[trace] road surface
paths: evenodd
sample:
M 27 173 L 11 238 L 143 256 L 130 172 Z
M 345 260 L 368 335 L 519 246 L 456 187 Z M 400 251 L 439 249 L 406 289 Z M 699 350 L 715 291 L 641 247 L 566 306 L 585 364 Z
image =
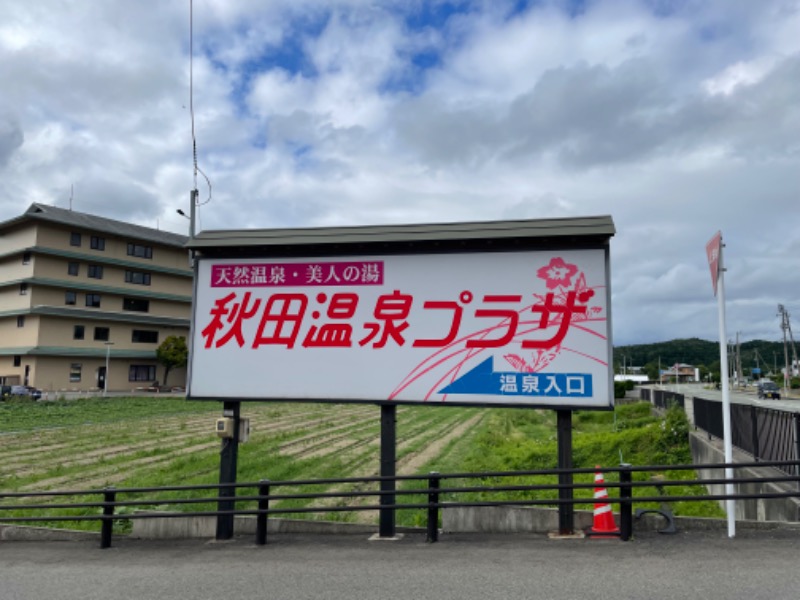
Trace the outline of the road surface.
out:
M 368 540 L 361 536 L 275 536 L 266 547 L 256 547 L 250 538 L 221 543 L 198 540 L 170 541 L 118 540 L 111 549 L 100 550 L 94 542 L 0 542 L 0 597 L 4 600 L 128 600 L 217 599 L 442 600 L 502 599 L 599 600 L 700 598 L 733 600 L 790 599 L 800 595 L 800 571 L 797 567 L 800 533 L 780 530 L 772 532 L 746 532 L 731 540 L 721 532 L 683 532 L 672 536 L 644 532 L 628 543 L 617 540 L 548 540 L 544 535 L 444 535 L 438 544 L 428 544 L 416 533 L 396 542 Z

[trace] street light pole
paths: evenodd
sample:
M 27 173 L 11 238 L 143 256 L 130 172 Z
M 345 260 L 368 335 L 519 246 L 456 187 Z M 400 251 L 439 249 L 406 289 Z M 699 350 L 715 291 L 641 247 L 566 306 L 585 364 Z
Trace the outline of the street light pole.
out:
M 106 353 L 105 376 L 104 383 L 103 396 L 106 397 L 107 395 L 109 376 L 109 367 L 110 351 L 110 347 L 115 343 L 108 341 L 105 342 L 106 349 Z

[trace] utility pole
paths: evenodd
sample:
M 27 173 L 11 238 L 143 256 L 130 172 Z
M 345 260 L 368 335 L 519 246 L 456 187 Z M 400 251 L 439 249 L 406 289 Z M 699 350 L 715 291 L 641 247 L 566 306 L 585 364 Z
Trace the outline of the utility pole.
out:
M 663 386 L 663 374 L 661 370 L 661 357 L 659 356 L 658 364 L 659 380 L 659 386 Z
M 784 356 L 785 362 L 784 383 L 785 393 L 787 396 L 790 386 L 790 379 L 793 374 L 793 367 L 797 362 L 797 355 L 790 325 L 790 316 L 783 305 L 779 303 L 778 308 L 778 314 L 781 318 L 781 328 L 783 332 Z M 792 349 L 793 362 L 790 366 L 788 349 L 787 334 L 790 341 Z
M 736 350 L 737 372 L 737 378 L 740 388 L 743 380 L 743 375 L 741 361 L 741 347 L 739 338 L 740 332 L 737 332 L 736 345 Z
M 728 365 L 727 374 L 729 378 L 729 381 L 735 383 L 735 347 L 732 340 L 728 340 L 726 344 L 727 353 L 728 359 Z

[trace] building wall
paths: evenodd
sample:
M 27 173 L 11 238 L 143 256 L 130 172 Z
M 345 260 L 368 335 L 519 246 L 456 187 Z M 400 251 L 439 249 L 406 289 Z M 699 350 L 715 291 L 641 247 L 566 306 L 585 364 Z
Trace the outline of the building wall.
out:
M 21 308 L 25 306 L 21 303 L 27 302 L 32 306 L 50 306 L 68 309 L 72 308 L 100 313 L 108 312 L 119 313 L 130 318 L 164 317 L 184 319 L 189 319 L 188 303 L 168 300 L 150 298 L 135 294 L 115 293 L 79 289 L 74 286 L 53 287 L 34 284 L 28 288 L 33 291 L 29 300 L 23 299 L 17 301 Z M 148 308 L 146 312 L 126 310 L 125 298 L 148 302 Z M 101 308 L 86 307 L 86 295 L 100 293 L 101 299 Z M 66 304 L 66 292 L 73 292 L 75 296 L 75 305 Z M 18 288 L 13 288 L 13 292 L 9 291 L 9 296 L 20 294 Z M 4 293 L 0 288 L 0 294 Z
M 189 320 L 191 308 L 192 280 L 187 251 L 180 247 L 167 245 L 54 223 L 38 221 L 11 225 L 0 231 L 0 313 L 34 310 L 46 307 L 75 312 L 62 315 L 23 314 L 24 326 L 19 328 L 16 313 L 0 318 L 0 376 L 24 384 L 27 367 L 28 384 L 53 392 L 61 390 L 89 390 L 98 387 L 98 371 L 105 368 L 107 352 L 109 361 L 107 388 L 112 391 L 129 391 L 162 379 L 164 370 L 155 360 L 155 350 L 170 335 L 189 337 L 188 327 L 153 325 L 146 320 L 159 317 Z M 171 370 L 168 383 L 173 386 L 185 386 L 186 369 Z M 134 331 L 156 332 L 157 338 L 154 342 L 134 342 Z M 96 293 L 101 297 L 100 307 L 86 307 L 86 295 Z M 96 328 L 108 328 L 109 347 L 103 339 L 95 339 Z M 89 265 L 102 268 L 102 278 L 89 277 Z M 146 302 L 147 311 L 131 310 L 131 301 Z M 78 263 L 78 275 L 69 275 L 68 264 Z M 80 233 L 80 245 L 71 244 L 71 233 Z M 83 327 L 83 340 L 75 337 L 75 325 Z M 67 292 L 75 292 L 75 304 L 67 304 Z M 25 293 L 21 295 L 18 280 L 27 279 Z M 131 381 L 131 364 L 136 366 L 137 381 Z M 141 283 L 126 281 L 126 270 Z M 103 318 L 103 313 L 114 313 L 115 320 Z M 64 349 L 60 356 L 47 355 L 59 349 Z M 23 252 L 31 252 L 27 259 L 23 265 Z M 142 354 L 145 358 L 130 358 L 131 354 Z M 14 366 L 15 353 L 19 358 L 20 365 Z
M 71 347 L 83 350 L 88 349 L 105 350 L 105 341 L 113 342 L 115 350 L 127 349 L 141 351 L 155 351 L 158 347 L 168 336 L 173 335 L 188 337 L 188 328 L 122 323 L 114 321 L 75 319 L 48 316 L 43 318 L 46 324 L 38 335 L 38 342 L 40 346 Z M 134 341 L 133 331 L 140 332 L 144 331 L 157 333 L 157 341 L 153 342 Z M 108 339 L 94 339 L 97 328 L 108 328 Z M 83 327 L 83 339 L 76 338 L 76 326 Z
M 11 383 L 22 383 L 24 379 L 25 367 L 29 367 L 29 379 L 32 384 L 44 391 L 54 392 L 65 391 L 91 391 L 99 389 L 98 378 L 99 371 L 107 365 L 105 357 L 102 352 L 95 356 L 56 357 L 52 356 L 21 356 L 22 361 L 20 367 L 13 367 L 13 356 L 0 356 L 0 377 L 4 377 Z M 156 381 L 164 384 L 164 368 L 154 358 L 113 358 L 109 357 L 107 382 L 109 391 L 124 392 L 135 392 L 136 388 L 145 387 Z M 170 371 L 167 383 L 170 387 L 186 386 L 186 368 L 177 368 Z M 131 366 L 150 367 L 147 372 L 153 376 L 134 381 L 130 379 Z M 74 382 L 71 377 L 72 372 L 80 374 L 80 379 Z
M 23 263 L 21 254 L 13 254 L 0 258 L 0 282 L 13 281 L 26 278 L 32 276 L 35 258 L 32 254 L 27 265 Z
M 36 357 L 31 361 L 32 369 L 36 376 L 37 386 L 44 391 L 54 393 L 69 391 L 79 391 L 86 392 L 99 390 L 98 377 L 100 369 L 106 367 L 105 357 Z M 164 385 L 164 367 L 151 359 L 117 358 L 109 360 L 109 376 L 107 382 L 109 391 L 137 393 L 137 388 L 149 387 L 155 380 Z M 171 369 L 167 381 L 168 387 L 184 387 L 186 383 L 186 368 Z M 150 367 L 154 377 L 132 382 L 129 377 L 131 366 Z M 70 375 L 74 365 L 79 365 L 80 381 L 72 381 Z
M 0 287 L 0 314 L 11 311 L 26 309 L 30 307 L 30 286 L 29 289 L 29 293 L 25 295 L 20 295 L 20 290 L 18 285 L 13 286 Z
M 168 268 L 185 270 L 189 268 L 188 251 L 180 248 L 122 237 L 116 237 L 99 232 L 77 228 L 63 227 L 57 224 L 41 224 L 36 237 L 36 245 L 44 247 L 84 255 L 90 260 L 95 256 L 98 260 L 111 259 L 129 262 L 135 265 L 139 265 L 143 268 L 156 265 Z M 141 257 L 128 254 L 128 243 L 151 247 L 152 253 L 152 258 Z M 92 236 L 104 239 L 104 249 L 100 250 L 91 248 L 91 240 Z M 70 244 L 72 232 L 81 234 L 81 244 L 77 247 Z
M 171 273 L 160 272 L 158 268 L 188 270 L 187 254 L 182 249 L 152 246 L 153 259 L 147 259 L 126 255 L 128 240 L 103 237 L 105 251 L 93 250 L 85 246 L 90 242 L 85 241 L 81 247 L 55 248 L 70 253 L 71 256 L 37 255 L 33 275 L 40 278 L 57 279 L 67 285 L 74 283 L 104 287 L 111 287 L 128 290 L 132 293 L 154 293 L 187 296 L 192 296 L 192 279 Z M 132 283 L 126 280 L 126 272 L 146 274 L 150 277 L 150 285 Z M 89 276 L 90 267 L 102 267 L 102 277 L 98 278 Z M 69 238 L 69 231 L 59 231 L 56 236 L 48 235 L 43 237 L 49 239 L 54 237 L 61 242 L 63 237 Z M 78 275 L 69 275 L 67 267 L 70 262 L 78 264 Z M 108 263 L 109 260 L 125 262 L 124 264 Z M 92 236 L 81 235 L 89 241 Z
M 21 315 L 24 319 L 24 323 L 21 328 L 18 324 L 18 316 L 0 318 L 0 338 L 3 348 L 8 348 L 31 347 L 37 345 L 38 341 L 39 323 L 39 317 L 36 315 Z
M 36 245 L 36 227 L 32 224 L 22 224 L 6 229 L 0 236 L 0 255 L 17 251 L 22 248 L 30 247 Z
M 0 357 L 0 384 L 7 385 L 16 385 L 21 384 L 24 373 L 24 368 L 21 366 L 14 366 L 14 355 L 4 355 Z

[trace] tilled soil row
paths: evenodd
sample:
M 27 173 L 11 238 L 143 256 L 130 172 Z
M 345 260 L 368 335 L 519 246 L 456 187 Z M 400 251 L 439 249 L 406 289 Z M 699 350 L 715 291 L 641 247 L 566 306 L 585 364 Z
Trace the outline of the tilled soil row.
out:
M 429 424 L 424 423 L 407 432 L 404 439 L 398 446 L 397 474 L 413 474 L 420 467 L 430 460 L 453 439 L 464 435 L 479 423 L 483 417 L 480 413 L 460 424 L 455 424 L 460 420 L 457 416 L 442 423 L 435 430 L 431 430 Z M 361 440 L 358 444 L 359 449 L 366 445 L 374 447 L 372 452 L 360 452 L 358 458 L 350 463 L 346 477 L 370 477 L 380 474 L 376 466 L 380 443 L 379 437 Z M 365 502 L 361 496 L 352 498 L 330 498 L 314 504 L 317 506 L 354 506 Z M 326 491 L 330 493 L 363 491 L 375 488 L 373 483 L 358 482 L 353 484 L 334 487 Z M 414 445 L 421 439 L 432 436 L 438 439 L 418 452 L 402 452 L 408 447 Z M 375 515 L 372 511 L 361 511 L 355 516 L 356 521 L 369 523 L 374 521 Z M 302 492 L 299 487 L 293 491 Z M 370 458 L 377 459 L 369 463 Z M 436 448 L 429 451 L 430 446 Z
M 100 433 L 106 438 L 114 438 L 108 427 L 99 425 L 84 432 L 85 444 L 69 444 L 63 443 L 21 450 L 5 455 L 0 474 L 14 474 L 18 476 L 27 476 L 52 469 L 55 461 L 63 468 L 92 464 L 98 458 L 108 459 L 160 448 L 181 448 L 185 440 L 207 435 L 210 430 L 208 418 L 198 418 L 187 421 L 183 421 L 177 416 L 171 425 L 163 425 L 159 430 L 163 437 L 135 443 L 98 447 Z M 276 433 L 296 429 L 300 426 L 313 427 L 330 422 L 324 418 L 308 420 L 302 412 L 269 421 L 266 426 L 260 430 L 256 429 L 254 433 Z M 348 420 L 356 410 L 339 416 L 337 420 Z M 64 450 L 69 451 L 74 458 L 64 459 Z M 120 425 L 118 429 L 130 428 L 130 424 Z

